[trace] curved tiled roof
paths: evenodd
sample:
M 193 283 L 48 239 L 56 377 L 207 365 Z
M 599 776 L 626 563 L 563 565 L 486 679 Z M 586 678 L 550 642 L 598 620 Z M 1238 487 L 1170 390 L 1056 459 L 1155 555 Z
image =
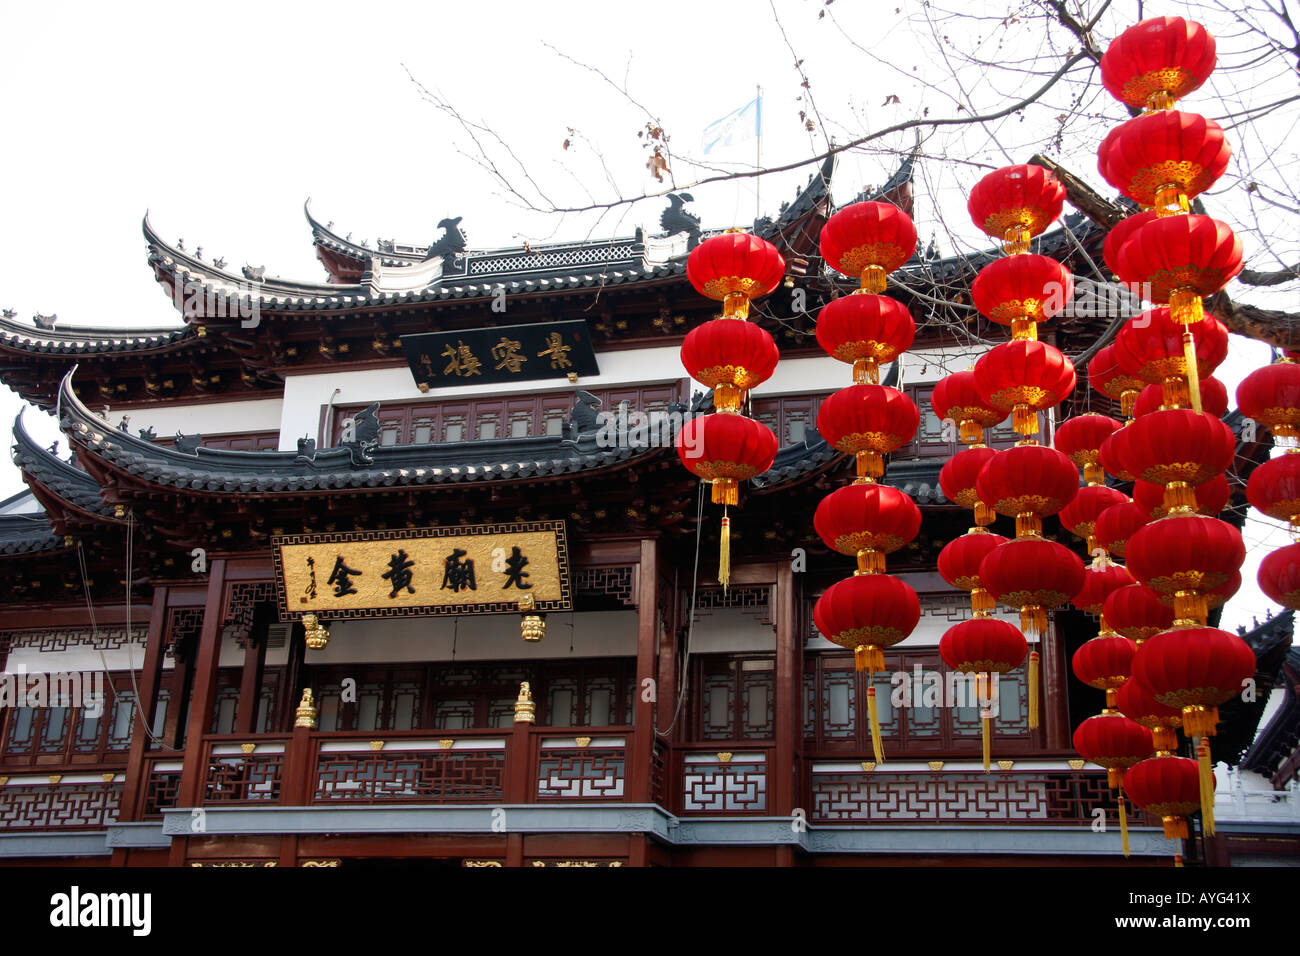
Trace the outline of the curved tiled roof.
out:
M 60 549 L 64 546 L 63 540 L 53 531 L 43 515 L 31 514 L 29 515 L 10 515 L 0 516 L 0 555 L 8 556 L 29 554 Z
M 26 430 L 23 419 L 24 409 L 19 412 L 13 427 L 14 444 L 12 450 L 13 461 L 30 481 L 36 482 L 56 497 L 83 513 L 112 519 L 112 509 L 102 500 L 100 486 L 93 477 L 60 458 L 37 442 Z
M 94 353 L 120 353 L 163 350 L 198 339 L 197 331 L 189 326 L 162 328 L 156 330 L 58 325 L 53 329 L 45 329 L 0 317 L 0 349 L 7 348 L 27 353 L 40 353 L 54 355 L 78 355 Z

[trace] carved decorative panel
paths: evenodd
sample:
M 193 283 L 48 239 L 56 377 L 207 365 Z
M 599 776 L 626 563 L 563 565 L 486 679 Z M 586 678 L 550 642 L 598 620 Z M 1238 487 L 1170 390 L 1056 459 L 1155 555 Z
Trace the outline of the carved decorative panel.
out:
M 144 800 L 143 815 L 144 819 L 161 819 L 164 810 L 174 808 L 178 804 L 182 773 L 181 769 L 163 770 L 151 768 L 147 778 Z
M 225 632 L 232 635 L 238 645 L 245 648 L 250 637 L 257 605 L 263 603 L 273 603 L 276 598 L 275 584 L 272 580 L 261 582 L 244 582 L 232 584 L 229 589 L 223 627 Z
M 635 568 L 631 566 L 602 566 L 578 568 L 575 573 L 575 590 L 580 593 L 597 593 L 616 598 L 626 607 L 636 607 L 635 590 Z
M 505 753 L 499 750 L 415 751 L 386 750 L 381 752 L 332 753 L 319 755 L 312 800 L 316 803 L 455 802 L 484 802 L 502 799 Z
M 210 757 L 205 784 L 204 803 L 250 803 L 275 802 L 279 801 L 282 766 L 284 759 L 284 753 L 266 753 L 260 754 L 218 756 Z
M 752 612 L 755 619 L 761 624 L 771 626 L 773 622 L 771 604 L 772 586 L 743 586 L 730 588 L 725 591 L 719 588 L 700 589 L 696 595 L 695 611 L 697 616 L 715 609 L 740 609 Z
M 687 813 L 757 813 L 766 811 L 767 775 L 767 761 L 764 753 L 746 754 L 734 753 L 724 760 L 713 754 L 692 754 L 685 756 L 683 764 L 683 793 L 682 812 Z
M 199 607 L 176 608 L 169 611 L 165 645 L 169 653 L 174 654 L 177 647 L 183 647 L 188 642 L 197 640 L 201 632 L 204 614 L 203 608 Z
M 108 824 L 116 821 L 123 788 L 121 784 L 89 783 L 0 787 L 0 831 L 58 829 L 102 829 Z
M 623 748 L 583 749 L 548 749 L 542 751 L 538 766 L 538 800 L 566 800 L 619 799 L 623 796 L 626 771 L 626 756 Z
M 65 651 L 74 647 L 85 647 L 102 651 L 123 649 L 128 643 L 142 647 L 147 643 L 148 625 L 133 626 L 129 630 L 124 626 L 109 626 L 96 628 L 93 632 L 88 628 L 29 629 L 5 632 L 0 637 L 0 643 L 9 649 L 28 649 L 44 653 Z

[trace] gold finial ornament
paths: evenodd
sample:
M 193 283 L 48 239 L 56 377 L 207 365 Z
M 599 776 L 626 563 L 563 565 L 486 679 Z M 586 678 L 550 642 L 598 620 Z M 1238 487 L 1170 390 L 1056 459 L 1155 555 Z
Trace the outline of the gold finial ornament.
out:
M 300 703 L 295 712 L 295 728 L 316 729 L 319 712 L 315 704 L 311 688 L 304 688 Z
M 318 616 L 314 613 L 307 613 L 302 616 L 302 622 L 305 632 L 305 642 L 307 647 L 314 650 L 322 649 L 327 646 L 330 636 L 328 628 L 319 621 Z
M 542 640 L 546 632 L 546 622 L 544 614 L 531 613 L 535 608 L 535 601 L 531 593 L 526 593 L 518 600 L 518 607 L 522 614 L 520 626 L 521 637 L 524 641 L 535 642 Z
M 515 703 L 514 712 L 514 723 L 535 723 L 535 704 L 532 697 L 529 681 L 523 681 L 520 687 L 520 691 Z

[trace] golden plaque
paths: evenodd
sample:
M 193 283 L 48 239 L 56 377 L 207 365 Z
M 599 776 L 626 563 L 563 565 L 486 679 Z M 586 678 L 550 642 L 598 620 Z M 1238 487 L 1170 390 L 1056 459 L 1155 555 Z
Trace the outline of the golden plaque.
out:
M 528 594 L 539 612 L 572 610 L 572 601 L 565 526 L 561 520 L 506 524 L 273 536 L 271 540 L 276 570 L 282 621 L 315 614 L 327 620 L 483 613 L 518 613 L 520 597 Z

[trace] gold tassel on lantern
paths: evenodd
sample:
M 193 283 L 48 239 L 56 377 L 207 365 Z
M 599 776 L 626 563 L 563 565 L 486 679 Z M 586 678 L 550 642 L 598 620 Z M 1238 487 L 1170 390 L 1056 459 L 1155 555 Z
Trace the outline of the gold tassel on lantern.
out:
M 724 515 L 721 521 L 719 562 L 718 579 L 724 592 L 728 589 L 730 576 L 730 519 L 725 513 L 724 508 Z
M 877 264 L 869 264 L 863 270 L 861 275 L 859 292 L 878 294 L 885 292 L 887 284 L 887 274 L 883 267 Z
M 1198 365 L 1193 334 L 1190 328 L 1185 328 L 1183 334 L 1183 341 L 1184 361 L 1187 367 L 1187 375 L 1188 391 L 1192 408 L 1198 414 L 1202 414 L 1202 404 Z M 1201 300 L 1197 299 L 1198 305 Z
M 971 590 L 972 617 L 982 618 L 991 616 L 996 607 L 996 603 L 990 592 L 981 587 Z
M 1194 289 L 1186 288 L 1172 290 L 1169 297 L 1170 317 L 1176 322 L 1185 326 L 1196 324 L 1202 320 L 1204 316 L 1202 299 Z M 1189 376 L 1191 368 L 1195 368 L 1194 360 L 1189 367 Z
M 1028 729 L 1037 729 L 1039 725 L 1039 696 L 1038 692 L 1040 661 L 1040 657 L 1037 650 L 1030 651 L 1028 668 L 1029 680 Z
M 1126 859 L 1130 856 L 1130 847 L 1127 816 L 1124 793 L 1121 786 L 1118 796 L 1118 810 L 1123 854 Z
M 1214 806 L 1214 780 L 1208 740 L 1202 736 L 1197 743 L 1196 748 L 1200 782 L 1200 795 L 1202 815 L 1202 825 L 1204 834 L 1212 837 L 1215 833 Z
M 1190 513 L 1195 511 L 1197 504 L 1194 491 L 1191 485 L 1183 481 L 1172 481 L 1165 485 L 1162 502 L 1163 506 L 1168 513 Z
M 963 419 L 959 424 L 959 438 L 963 444 L 975 446 L 982 446 L 984 437 L 983 432 L 983 427 L 979 422 L 972 419 Z
M 880 725 L 877 708 L 876 690 L 874 683 L 868 689 L 868 715 L 872 741 L 873 753 L 877 763 L 883 763 L 885 759 L 881 737 Z
M 853 382 L 863 384 L 879 384 L 879 366 L 878 359 L 872 355 L 855 359 L 853 366 Z
M 1217 706 L 1207 705 L 1185 705 L 1182 711 L 1183 731 L 1190 737 L 1206 737 L 1214 735 L 1219 719 L 1219 714 Z
M 712 503 L 727 506 L 738 506 L 738 484 L 734 478 L 717 478 L 712 480 L 711 497 Z
M 1039 424 L 1037 412 L 1027 404 L 1016 404 L 1013 408 L 1013 428 L 1016 433 L 1026 437 L 1037 435 L 1039 431 Z
M 1183 868 L 1183 858 L 1181 854 L 1175 854 L 1174 859 L 1174 868 Z
M 1017 224 L 1005 228 L 1003 236 L 1003 250 L 1008 255 L 1024 254 L 1029 251 L 1031 238 L 1029 228 L 1023 224 Z

